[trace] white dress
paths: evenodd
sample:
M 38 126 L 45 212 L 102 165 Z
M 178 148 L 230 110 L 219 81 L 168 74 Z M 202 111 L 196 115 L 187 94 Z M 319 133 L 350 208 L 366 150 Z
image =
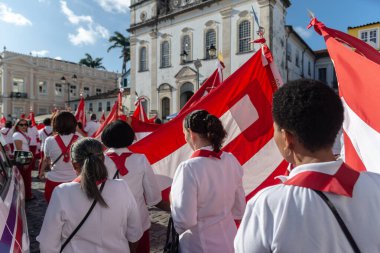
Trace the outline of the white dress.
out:
M 141 225 L 140 218 L 136 203 L 128 186 L 123 180 L 107 180 L 101 193 L 109 208 L 104 207 L 97 203 L 85 222 L 68 244 L 63 251 L 65 253 L 85 253 L 94 252 L 115 253 L 130 252 L 128 242 L 137 242 L 141 237 L 143 232 Z M 55 253 L 60 251 L 61 246 L 81 221 L 89 209 L 93 201 L 88 199 L 77 182 L 71 182 L 62 184 L 56 187 L 53 192 L 52 197 L 48 206 L 40 233 L 37 238 L 40 243 L 40 249 L 41 253 Z
M 125 167 L 127 168 L 128 172 L 125 176 L 121 176 L 118 178 L 125 180 L 130 188 L 134 196 L 138 206 L 142 222 L 143 229 L 144 231 L 150 228 L 150 220 L 148 211 L 147 206 L 153 206 L 157 204 L 161 201 L 161 190 L 160 190 L 156 180 L 156 177 L 145 155 L 133 153 L 132 155 L 128 157 L 125 163 Z M 107 168 L 109 178 L 113 178 L 117 170 L 115 165 L 113 161 L 105 154 L 105 164 Z M 125 148 L 121 148 L 115 149 L 111 148 L 105 153 L 111 153 L 115 152 L 119 155 L 122 153 L 128 153 L 132 152 Z
M 259 192 L 248 202 L 245 214 L 240 226 L 234 243 L 236 253 L 259 253 L 274 252 L 310 253 L 329 252 L 353 252 L 352 248 L 328 206 L 313 190 L 309 188 L 291 185 L 280 184 L 263 189 Z M 380 217 L 379 213 L 380 207 L 380 175 L 369 172 L 362 172 L 354 185 L 352 197 L 325 192 L 324 194 L 330 199 L 352 235 L 361 252 L 380 252 Z M 334 174 L 343 162 L 340 160 L 331 162 L 300 165 L 291 171 L 287 181 L 293 178 L 299 173 L 314 171 L 329 175 Z
M 241 220 L 246 206 L 244 191 L 242 185 L 243 170 L 236 158 L 231 153 L 223 152 L 220 159 L 205 157 L 195 157 L 181 163 L 178 167 L 175 173 L 171 190 L 171 210 L 176 230 L 180 235 L 180 253 L 234 253 L 233 242 L 237 230 L 234 219 Z M 211 146 L 203 148 L 211 151 Z

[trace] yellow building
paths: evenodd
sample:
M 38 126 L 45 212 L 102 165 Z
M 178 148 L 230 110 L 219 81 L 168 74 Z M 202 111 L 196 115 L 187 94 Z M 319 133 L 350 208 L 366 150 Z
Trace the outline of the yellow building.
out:
M 379 51 L 380 51 L 380 42 L 379 44 L 380 36 L 380 22 L 374 22 L 372 23 L 371 23 L 354 27 L 348 27 L 348 34 L 349 34 L 362 40 L 366 42 L 375 48 Z

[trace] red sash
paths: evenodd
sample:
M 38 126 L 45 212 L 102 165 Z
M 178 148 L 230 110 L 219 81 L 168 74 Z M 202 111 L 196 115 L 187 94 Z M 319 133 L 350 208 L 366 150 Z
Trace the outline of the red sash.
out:
M 10 128 L 6 131 L 8 132 L 3 133 L 2 131 L 2 133 L 4 136 L 8 136 L 7 135 L 11 129 Z
M 57 135 L 54 137 L 59 147 L 60 148 L 63 155 L 63 160 L 66 164 L 67 163 L 70 161 L 70 154 L 69 152 L 71 148 L 71 146 L 78 138 L 78 136 L 77 135 L 73 135 L 72 139 L 71 139 L 69 144 L 66 147 L 60 135 Z
M 47 133 L 45 129 L 43 129 L 44 134 L 45 132 L 46 137 L 49 137 L 52 133 L 52 132 L 49 134 Z
M 352 197 L 353 188 L 361 173 L 350 168 L 347 164 L 343 163 L 334 175 L 325 174 L 320 172 L 310 171 L 301 172 L 293 177 L 284 182 L 285 185 L 291 185 L 303 187 L 321 191 L 333 193 L 350 197 Z
M 114 153 L 106 153 L 107 156 L 115 163 L 116 167 L 119 172 L 120 175 L 123 176 L 127 174 L 128 174 L 128 170 L 125 166 L 126 159 L 134 153 L 123 153 L 119 155 L 118 154 L 113 152 Z
M 27 142 L 28 146 L 30 145 L 31 139 L 30 137 L 23 133 L 24 132 L 19 131 L 19 133 L 21 133 L 23 135 Z
M 200 157 L 213 157 L 218 159 L 222 159 L 219 157 L 221 157 L 222 151 L 221 151 L 217 153 L 218 152 L 202 149 L 198 149 L 200 150 L 196 150 L 191 156 L 191 158 Z

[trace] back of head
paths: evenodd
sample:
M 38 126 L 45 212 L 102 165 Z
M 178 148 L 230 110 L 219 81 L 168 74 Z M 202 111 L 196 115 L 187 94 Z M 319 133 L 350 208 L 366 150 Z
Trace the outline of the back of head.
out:
M 43 124 L 46 126 L 50 126 L 51 124 L 51 119 L 50 118 L 46 118 L 43 120 Z
M 107 125 L 103 131 L 101 137 L 101 139 L 104 145 L 109 148 L 122 148 L 127 147 L 132 144 L 133 140 L 134 140 L 135 134 L 133 130 L 129 124 L 124 121 L 120 120 L 116 120 Z
M 7 128 L 12 128 L 12 122 L 10 121 L 6 121 L 5 126 Z
M 215 116 L 209 113 L 205 110 L 197 110 L 192 112 L 185 117 L 184 124 L 184 128 L 189 129 L 194 132 L 199 134 L 203 138 L 207 139 L 212 144 L 214 151 L 219 152 L 222 146 L 222 143 L 226 135 L 226 133 L 220 120 Z
M 59 111 L 53 118 L 53 131 L 56 132 L 61 135 L 66 135 L 77 132 L 76 131 L 77 121 L 76 122 L 75 116 L 71 113 L 67 111 Z
M 91 114 L 90 119 L 93 121 L 95 121 L 97 118 L 96 114 Z
M 162 124 L 162 122 L 160 118 L 156 118 L 154 121 L 155 124 Z
M 339 96 L 330 88 L 321 82 L 313 80 L 302 79 L 290 82 L 281 87 L 273 96 L 273 106 L 272 113 L 274 121 L 279 127 L 288 131 L 295 135 L 300 143 L 308 150 L 312 152 L 325 148 L 330 148 L 333 144 L 337 134 L 341 127 L 343 120 L 343 107 Z
M 79 164 L 81 168 L 81 185 L 83 190 L 89 199 L 96 199 L 102 206 L 107 206 L 97 186 L 97 181 L 101 181 L 107 179 L 108 175 L 107 170 L 104 164 L 103 148 L 101 143 L 95 139 L 91 138 L 84 138 L 74 143 L 71 149 L 71 155 L 72 161 Z

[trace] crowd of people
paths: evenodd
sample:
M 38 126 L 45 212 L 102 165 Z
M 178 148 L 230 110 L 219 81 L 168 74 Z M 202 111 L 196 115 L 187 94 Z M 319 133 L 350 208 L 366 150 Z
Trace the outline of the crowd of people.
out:
M 117 120 L 106 126 L 101 135 L 101 141 L 83 136 L 82 131 L 97 131 L 94 126 L 80 130 L 74 116 L 69 112 L 63 111 L 44 121 L 45 127 L 36 134 L 24 119 L 18 120 L 13 128 L 8 121 L 1 131 L 12 150 L 41 152 L 40 178 L 45 177 L 45 169 L 49 168 L 46 178 L 45 198 L 49 203 L 38 238 L 41 252 L 149 252 L 150 222 L 147 206 L 154 206 L 170 212 L 179 238 L 179 252 L 205 253 L 298 252 L 379 252 L 380 220 L 377 213 L 380 208 L 380 175 L 368 172 L 358 172 L 347 165 L 333 152 L 333 145 L 343 121 L 343 104 L 334 91 L 322 83 L 311 80 L 298 80 L 284 85 L 275 94 L 273 99 L 274 139 L 278 149 L 285 160 L 289 162 L 289 174 L 281 177 L 282 183 L 260 190 L 247 204 L 242 181 L 244 172 L 238 160 L 230 153 L 222 151 L 223 141 L 227 134 L 220 120 L 205 110 L 192 111 L 183 121 L 184 138 L 194 152 L 188 160 L 182 162 L 176 169 L 170 193 L 170 202 L 164 201 L 151 166 L 145 155 L 131 152 L 128 148 L 134 141 L 135 135 L 130 125 L 124 121 Z M 31 200 L 30 173 L 35 163 L 20 169 L 26 185 L 26 198 Z M 33 151 L 34 144 L 37 151 Z

